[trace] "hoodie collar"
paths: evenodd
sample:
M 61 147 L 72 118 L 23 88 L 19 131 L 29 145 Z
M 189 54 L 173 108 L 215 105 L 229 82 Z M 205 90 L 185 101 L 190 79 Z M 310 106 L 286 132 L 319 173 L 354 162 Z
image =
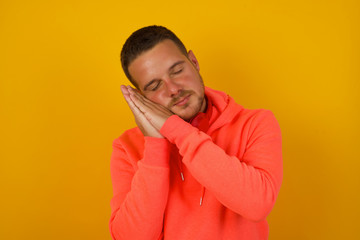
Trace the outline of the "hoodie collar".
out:
M 206 96 L 205 95 L 207 107 L 205 112 L 200 112 L 188 122 L 195 127 L 204 132 L 207 132 L 208 128 L 209 130 L 211 116 L 212 116 L 213 109 L 212 100 Z
M 205 87 L 205 94 L 212 104 L 212 111 L 211 116 L 209 122 L 209 127 L 208 132 L 212 132 L 221 127 L 231 122 L 235 116 L 239 114 L 243 107 L 235 102 L 233 98 L 221 91 L 214 90 L 208 87 Z
M 232 121 L 235 116 L 244 108 L 235 102 L 233 98 L 221 91 L 214 90 L 208 87 L 205 87 L 205 95 L 207 103 L 206 112 L 200 112 L 193 118 L 188 122 L 192 125 L 202 131 L 205 132 L 211 131 L 212 132 L 228 123 Z

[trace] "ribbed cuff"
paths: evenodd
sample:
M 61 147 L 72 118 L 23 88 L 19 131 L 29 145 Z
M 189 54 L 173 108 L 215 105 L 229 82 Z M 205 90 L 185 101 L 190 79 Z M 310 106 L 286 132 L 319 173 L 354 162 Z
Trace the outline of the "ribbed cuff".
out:
M 185 121 L 178 116 L 177 115 L 173 115 L 167 119 L 164 124 L 160 130 L 160 133 L 165 137 L 172 143 L 176 144 L 177 146 L 190 134 L 195 131 L 198 131 L 198 129 L 194 127 L 189 123 Z

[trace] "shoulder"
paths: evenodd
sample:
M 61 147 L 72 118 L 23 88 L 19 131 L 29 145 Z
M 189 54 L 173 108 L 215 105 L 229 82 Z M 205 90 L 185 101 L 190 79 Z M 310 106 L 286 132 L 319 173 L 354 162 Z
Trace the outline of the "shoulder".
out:
M 270 120 L 270 119 L 275 120 L 275 117 L 272 111 L 265 109 L 259 108 L 261 109 L 252 109 L 246 108 L 236 102 L 233 98 L 229 97 L 229 103 L 227 107 L 223 113 L 228 118 L 234 118 L 232 119 L 236 122 L 240 122 L 239 121 L 243 124 L 247 125 L 248 124 Z
M 113 140 L 113 148 L 121 148 L 125 149 L 132 148 L 138 148 L 144 145 L 144 137 L 139 128 L 137 127 L 126 130 L 125 132 L 124 132 L 117 138 Z
M 111 168 L 116 170 L 120 166 L 133 166 L 136 170 L 137 162 L 143 157 L 144 143 L 144 137 L 140 130 L 136 127 L 125 131 L 125 132 L 113 141 L 112 147 L 113 149 L 111 159 Z
M 254 139 L 258 139 L 259 137 L 268 136 L 275 136 L 281 138 L 281 132 L 279 124 L 272 111 L 265 109 L 243 109 L 242 113 L 242 117 L 244 122 L 244 127 L 248 131 L 249 137 L 253 137 Z
M 275 119 L 275 117 L 272 111 L 271 110 L 263 109 L 249 109 L 243 108 L 241 112 L 239 113 L 241 117 L 242 118 L 247 119 L 251 121 L 262 121 L 268 119 Z
M 279 126 L 277 121 L 272 111 L 265 109 L 251 109 L 245 108 L 237 104 L 233 101 L 231 101 L 230 106 L 227 112 L 233 112 L 230 114 L 233 114 L 232 119 L 229 123 L 229 127 L 234 129 L 238 129 L 238 131 L 252 132 L 256 132 L 261 131 L 259 132 L 270 131 L 280 131 Z M 233 109 L 237 109 L 237 111 L 228 111 Z M 237 105 L 241 107 L 236 108 L 233 106 L 237 106 Z
M 278 125 L 278 123 L 275 116 L 271 110 L 263 109 L 247 109 L 243 108 L 239 115 L 239 117 L 244 123 L 246 125 L 251 128 L 255 128 L 261 125 L 275 127 L 273 126 Z

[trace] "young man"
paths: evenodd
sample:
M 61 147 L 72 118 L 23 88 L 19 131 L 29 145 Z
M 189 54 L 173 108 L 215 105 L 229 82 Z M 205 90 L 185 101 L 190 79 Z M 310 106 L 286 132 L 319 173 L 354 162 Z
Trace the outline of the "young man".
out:
M 141 29 L 133 33 L 124 44 L 121 55 L 122 66 L 126 75 L 136 88 L 121 86 L 122 93 L 135 118 L 137 127 L 125 132 L 113 142 L 113 152 L 111 160 L 111 172 L 114 196 L 111 202 L 112 213 L 110 223 L 110 229 L 113 239 L 144 239 L 197 240 L 268 239 L 268 227 L 266 219 L 274 204 L 282 181 L 282 161 L 280 129 L 276 120 L 271 112 L 266 110 L 248 110 L 239 105 L 227 94 L 204 87 L 203 81 L 199 73 L 199 64 L 192 51 L 187 51 L 181 41 L 168 29 L 158 26 L 149 26 Z

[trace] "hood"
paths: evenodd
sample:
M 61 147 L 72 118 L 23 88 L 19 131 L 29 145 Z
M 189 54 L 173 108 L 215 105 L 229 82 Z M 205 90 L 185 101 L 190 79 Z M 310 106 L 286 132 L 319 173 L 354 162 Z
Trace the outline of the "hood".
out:
M 207 132 L 210 133 L 227 124 L 233 120 L 234 118 L 243 108 L 242 106 L 235 103 L 234 99 L 227 94 L 221 91 L 214 90 L 208 87 L 205 87 L 205 93 L 206 97 L 211 99 L 212 107 L 212 113 L 209 122 L 209 128 Z

